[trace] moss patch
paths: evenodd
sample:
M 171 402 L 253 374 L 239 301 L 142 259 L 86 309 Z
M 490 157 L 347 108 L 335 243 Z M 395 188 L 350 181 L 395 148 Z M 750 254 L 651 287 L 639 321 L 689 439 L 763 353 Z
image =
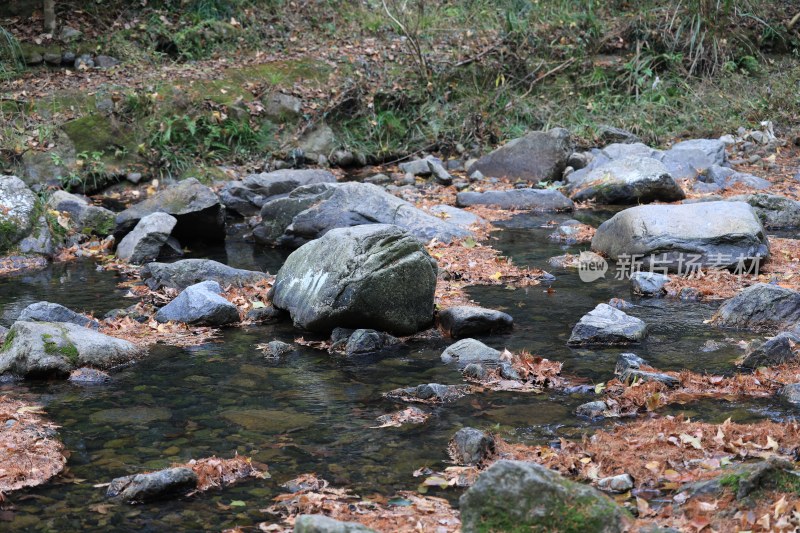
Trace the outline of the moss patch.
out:
M 51 334 L 42 334 L 41 338 L 44 344 L 44 352 L 50 355 L 59 355 L 63 357 L 73 366 L 77 366 L 79 361 L 79 352 L 77 348 L 68 338 L 65 331 L 61 335 L 61 342 L 56 342 Z
M 16 332 L 14 330 L 10 330 L 7 334 L 0 349 L 0 352 L 5 352 L 9 350 L 16 336 Z

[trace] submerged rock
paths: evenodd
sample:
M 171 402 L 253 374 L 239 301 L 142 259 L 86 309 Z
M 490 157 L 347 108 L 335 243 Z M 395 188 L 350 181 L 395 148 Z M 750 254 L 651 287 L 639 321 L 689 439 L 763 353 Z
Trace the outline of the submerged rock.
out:
M 53 376 L 65 377 L 73 370 L 79 367 L 88 366 L 106 368 L 133 360 L 139 355 L 140 350 L 130 342 L 105 335 L 77 324 L 17 321 L 12 327 L 6 337 L 0 356 L 0 374 L 8 373 L 29 378 Z
M 704 203 L 673 205 L 646 205 L 626 209 L 600 225 L 592 241 L 592 249 L 615 260 L 634 257 L 646 264 L 651 261 L 674 272 L 680 268 L 686 269 L 690 259 L 693 265 L 707 267 L 730 268 L 767 258 L 769 254 L 768 240 L 760 221 L 751 206 L 743 202 L 708 202 Z
M 441 354 L 441 358 L 444 363 L 456 362 L 462 365 L 466 365 L 472 363 L 492 363 L 496 364 L 501 361 L 502 353 L 474 339 L 467 338 L 459 341 L 446 348 Z
M 455 339 L 474 335 L 487 334 L 510 329 L 513 325 L 513 318 L 509 315 L 500 311 L 474 306 L 453 306 L 439 313 L 439 322 L 444 333 Z
M 398 226 L 422 242 L 427 242 L 434 238 L 446 242 L 471 235 L 469 231 L 423 211 L 411 204 L 386 192 L 380 187 L 366 183 L 349 182 L 338 184 L 321 184 L 297 188 L 286 197 L 268 202 L 263 206 L 261 213 L 263 223 L 253 231 L 255 239 L 264 244 L 295 247 L 319 238 L 333 229 L 378 224 L 390 224 Z
M 434 294 L 436 282 L 436 264 L 419 242 L 395 226 L 377 224 L 332 230 L 321 238 L 303 246 L 291 254 L 278 274 L 273 289 L 272 301 L 274 306 L 288 311 L 297 327 L 310 330 L 327 332 L 336 327 L 366 327 L 401 335 L 411 334 L 429 327 L 433 320 Z
M 384 394 L 389 399 L 413 402 L 434 403 L 447 402 L 455 400 L 464 396 L 468 390 L 466 387 L 458 385 L 445 385 L 436 383 L 420 384 L 414 387 L 398 388 Z
M 575 410 L 576 415 L 591 418 L 596 418 L 603 417 L 609 409 L 608 405 L 603 401 L 592 401 L 579 405 Z
M 316 515 L 303 514 L 296 517 L 294 528 L 294 533 L 376 533 L 375 531 L 361 524 L 354 522 L 342 522 L 320 514 Z
M 474 428 L 466 427 L 457 431 L 451 440 L 448 447 L 449 455 L 456 464 L 463 465 L 472 465 L 479 464 L 493 455 L 495 451 L 495 442 L 493 436 Z
M 519 179 L 534 183 L 559 180 L 572 153 L 572 145 L 569 132 L 559 127 L 548 131 L 536 131 L 529 133 L 523 137 L 512 140 L 488 154 L 482 157 L 467 169 L 467 174 L 471 175 L 477 171 L 486 177 Z
M 179 467 L 177 468 L 170 468 L 151 473 L 139 474 L 117 478 L 111 481 L 106 493 L 107 497 L 130 503 L 137 503 L 184 495 L 197 487 L 198 476 L 191 468 Z
M 237 269 L 209 259 L 185 259 L 171 263 L 149 263 L 141 271 L 141 276 L 147 285 L 154 290 L 164 287 L 182 290 L 189 286 L 206 281 L 214 281 L 225 287 L 229 286 L 242 287 L 255 284 L 270 278 L 269 273 Z
M 111 377 L 105 372 L 93 368 L 83 367 L 72 371 L 68 379 L 70 382 L 83 385 L 101 384 L 111 381 Z
M 116 251 L 117 257 L 122 260 L 138 265 L 156 260 L 159 256 L 177 223 L 177 219 L 165 213 L 157 212 L 141 218 L 133 230 L 120 241 Z
M 626 531 L 628 515 L 623 509 L 606 496 L 592 487 L 571 481 L 540 465 L 530 462 L 501 460 L 497 462 L 479 476 L 475 484 L 462 495 L 459 501 L 463 533 L 474 533 L 488 531 L 521 531 L 525 530 L 556 531 L 577 531 L 613 533 Z
M 155 318 L 158 322 L 180 322 L 193 325 L 218 326 L 239 322 L 239 313 L 237 307 L 222 296 L 222 289 L 216 281 L 206 281 L 187 287 L 177 297 L 168 304 L 157 311 Z
M 606 304 L 602 303 L 581 318 L 574 328 L 567 344 L 572 345 L 612 344 L 624 344 L 641 342 L 645 337 L 647 332 L 647 326 L 642 320 L 628 315 L 622 311 Z
M 43 301 L 31 304 L 22 311 L 17 320 L 24 321 L 64 323 L 70 323 L 85 327 L 89 327 L 93 329 L 98 329 L 100 324 L 96 321 L 75 312 L 59 304 Z
M 265 356 L 269 358 L 278 358 L 294 351 L 295 347 L 292 345 L 281 341 L 276 340 L 268 342 L 264 347 L 260 347 Z
M 742 328 L 760 330 L 790 329 L 800 322 L 800 293 L 776 285 L 760 283 L 748 287 L 732 298 L 723 303 L 712 318 L 712 323 L 724 327 Z
M 177 222 L 172 235 L 181 242 L 201 241 L 205 243 L 223 242 L 225 237 L 224 226 L 224 211 L 217 195 L 209 188 L 194 178 L 188 178 L 160 191 L 143 201 L 130 207 L 117 215 L 115 235 L 118 241 L 133 229 L 141 219 L 155 212 L 164 212 L 176 218 Z
M 537 189 L 525 188 L 504 191 L 466 192 L 461 192 L 457 194 L 456 204 L 460 207 L 466 207 L 476 205 L 484 205 L 495 206 L 502 209 L 520 209 L 551 212 L 572 211 L 574 207 L 574 203 L 559 191 L 551 189 Z

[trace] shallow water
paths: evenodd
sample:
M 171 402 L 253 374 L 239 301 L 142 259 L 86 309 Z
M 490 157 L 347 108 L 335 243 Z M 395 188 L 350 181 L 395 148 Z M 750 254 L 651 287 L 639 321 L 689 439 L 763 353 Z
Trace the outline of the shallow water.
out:
M 446 445 L 453 432 L 466 425 L 489 429 L 511 439 L 537 444 L 572 437 L 618 421 L 592 422 L 575 418 L 573 408 L 589 399 L 586 395 L 495 393 L 468 396 L 456 402 L 432 409 L 434 416 L 424 425 L 371 430 L 377 416 L 405 406 L 385 401 L 380 394 L 393 388 L 430 382 L 461 383 L 460 373 L 438 360 L 443 344 L 411 344 L 374 356 L 349 361 L 303 347 L 279 362 L 265 361 L 254 344 L 276 339 L 291 342 L 299 333 L 288 324 L 226 330 L 219 341 L 189 350 L 157 345 L 144 360 L 115 373 L 112 384 L 86 387 L 60 382 L 0 386 L 0 393 L 22 394 L 44 403 L 71 454 L 68 473 L 55 483 L 9 496 L 13 512 L 0 514 L 0 531 L 199 531 L 251 525 L 271 518 L 260 510 L 280 491 L 279 483 L 310 471 L 364 495 L 416 488 L 420 481 L 411 472 L 425 465 L 437 470 L 447 466 Z M 541 225 L 552 218 L 518 217 L 493 234 L 495 246 L 521 264 L 547 269 L 558 278 L 550 285 L 514 290 L 497 287 L 476 287 L 469 294 L 482 305 L 507 311 L 515 317 L 515 331 L 481 339 L 495 348 L 523 349 L 565 363 L 565 372 L 594 383 L 610 380 L 618 353 L 632 350 L 659 368 L 728 372 L 741 352 L 734 342 L 750 336 L 717 330 L 702 323 L 714 312 L 715 304 L 632 298 L 628 282 L 610 278 L 583 284 L 575 272 L 550 270 L 547 258 L 582 249 L 551 243 Z M 272 480 L 248 480 L 236 486 L 187 499 L 137 506 L 119 505 L 105 506 L 104 489 L 92 487 L 116 477 L 211 455 L 229 457 L 236 452 L 269 464 Z M 117 286 L 114 273 L 98 271 L 90 261 L 54 266 L 42 272 L 0 280 L 1 323 L 8 326 L 23 307 L 43 298 L 97 314 L 132 303 Z M 628 312 L 648 322 L 652 334 L 642 345 L 623 349 L 570 349 L 565 344 L 573 325 L 588 310 L 612 297 L 626 298 L 636 306 Z M 710 421 L 780 419 L 787 414 L 775 401 L 739 403 L 706 401 L 667 410 Z M 238 267 L 276 271 L 286 254 L 254 249 L 240 243 L 204 253 Z M 585 212 L 577 216 L 595 225 L 610 214 Z M 718 351 L 703 352 L 700 348 L 710 339 L 723 345 Z M 452 490 L 437 493 L 454 498 L 458 493 Z M 226 507 L 237 499 L 245 506 Z

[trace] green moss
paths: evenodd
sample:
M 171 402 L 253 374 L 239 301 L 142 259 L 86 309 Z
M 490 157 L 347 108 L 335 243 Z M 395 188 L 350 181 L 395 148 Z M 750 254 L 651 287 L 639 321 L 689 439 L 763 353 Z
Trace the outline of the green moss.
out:
M 73 143 L 77 153 L 92 153 L 115 154 L 120 148 L 126 149 L 130 152 L 135 149 L 136 144 L 130 133 L 130 128 L 117 123 L 111 118 L 98 113 L 88 115 L 66 123 L 62 127 Z
M 45 333 L 41 337 L 44 344 L 44 352 L 50 355 L 59 355 L 63 357 L 73 366 L 77 366 L 79 361 L 79 352 L 76 346 L 67 338 L 66 331 L 62 332 L 61 342 L 53 341 L 53 336 Z
M 542 516 L 536 516 L 534 521 L 530 523 L 525 523 L 510 515 L 502 505 L 486 505 L 476 530 L 482 533 L 495 533 L 499 532 L 518 533 L 548 533 L 554 531 L 558 531 L 562 533 L 584 533 L 588 531 L 600 531 L 605 529 L 617 513 L 626 514 L 625 510 L 620 508 L 610 501 L 605 503 L 594 498 L 585 497 L 572 500 L 561 500 L 553 503 L 547 507 L 548 513 Z
M 773 481 L 776 489 L 782 492 L 792 493 L 791 492 L 800 494 L 800 476 L 794 473 L 785 471 L 780 471 L 774 476 Z
M 0 352 L 6 352 L 11 346 L 13 342 L 16 335 L 16 333 L 12 328 L 7 334 L 0 349 Z
M 20 229 L 17 224 L 9 220 L 0 220 L 0 252 L 5 252 L 11 249 L 18 242 L 20 235 Z
M 720 478 L 719 482 L 720 486 L 725 487 L 730 489 L 734 492 L 738 491 L 741 480 L 745 477 L 745 474 L 741 473 L 737 474 L 729 474 Z

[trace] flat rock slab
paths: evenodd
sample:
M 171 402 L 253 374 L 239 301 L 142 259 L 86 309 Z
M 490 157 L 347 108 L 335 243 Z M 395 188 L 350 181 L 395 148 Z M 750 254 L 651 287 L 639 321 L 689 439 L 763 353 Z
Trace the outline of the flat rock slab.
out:
M 769 244 L 762 224 L 750 205 L 743 202 L 709 202 L 704 203 L 673 205 L 646 205 L 626 209 L 600 225 L 592 241 L 593 250 L 613 259 L 633 259 L 648 264 L 652 260 L 654 264 L 675 271 L 701 267 L 734 268 L 742 266 L 749 269 L 751 261 L 759 261 L 769 256 Z
M 24 377 L 39 377 L 56 376 L 66 378 L 72 370 L 84 366 L 107 368 L 133 360 L 140 354 L 140 350 L 130 342 L 105 335 L 88 328 L 68 323 L 59 323 L 16 321 L 7 335 L 3 348 L 0 352 L 0 374 L 9 373 Z
M 502 209 L 516 209 L 551 212 L 573 211 L 574 203 L 559 191 L 551 189 L 528 189 L 515 189 L 504 191 L 464 192 L 458 193 L 456 202 L 459 207 L 466 207 L 476 205 L 484 205 L 495 206 Z
M 17 320 L 24 321 L 64 323 L 69 323 L 98 330 L 100 323 L 76 312 L 75 312 L 59 304 L 43 301 L 31 304 L 22 311 Z
M 278 273 L 273 289 L 272 301 L 274 306 L 288 311 L 297 327 L 313 331 L 329 332 L 337 327 L 374 329 L 398 335 L 408 335 L 426 328 L 432 324 L 437 267 L 435 262 L 417 240 L 396 226 L 374 224 L 331 230 L 322 237 L 303 246 L 291 254 Z
M 569 345 L 615 345 L 641 342 L 646 337 L 647 329 L 646 324 L 641 320 L 626 314 L 622 311 L 606 304 L 599 304 L 595 309 L 584 315 L 574 328 L 568 341 Z
M 154 290 L 165 287 L 182 290 L 189 286 L 206 281 L 214 281 L 225 287 L 229 286 L 242 287 L 255 284 L 270 278 L 268 273 L 238 269 L 229 266 L 209 259 L 185 259 L 171 263 L 150 263 L 141 270 L 141 275 L 148 287 Z
M 333 519 L 324 515 L 313 515 L 305 514 L 297 516 L 295 520 L 294 533 L 376 533 L 375 531 L 361 524 L 354 522 L 344 522 Z

